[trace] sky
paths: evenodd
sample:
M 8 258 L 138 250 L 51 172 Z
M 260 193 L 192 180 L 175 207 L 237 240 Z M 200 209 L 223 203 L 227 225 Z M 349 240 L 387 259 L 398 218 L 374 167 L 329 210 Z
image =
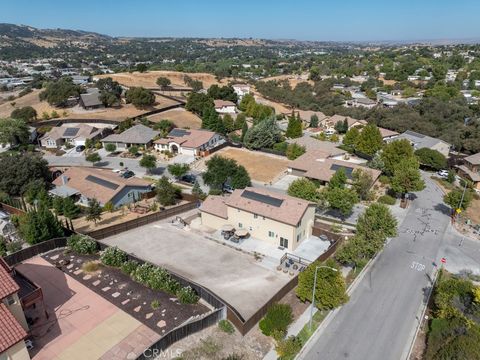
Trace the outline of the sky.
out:
M 478 21 L 480 0 L 349 0 L 237 0 L 115 0 L 0 0 L 0 23 L 24 24 L 40 28 L 59 28 L 92 31 L 113 36 L 182 37 L 227 37 L 332 41 L 353 41 L 467 39 L 480 38 L 480 25 Z

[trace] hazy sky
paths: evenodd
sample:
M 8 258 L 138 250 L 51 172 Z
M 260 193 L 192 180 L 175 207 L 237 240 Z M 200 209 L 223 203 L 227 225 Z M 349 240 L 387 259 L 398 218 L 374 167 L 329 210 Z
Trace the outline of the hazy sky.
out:
M 80 0 L 0 0 L 0 22 L 30 25 L 41 28 L 59 28 L 87 30 L 115 36 L 165 36 L 188 37 L 246 37 L 280 39 L 323 40 L 407 40 L 430 39 L 464 39 L 480 37 L 480 0 L 315 0 L 177 0 Z

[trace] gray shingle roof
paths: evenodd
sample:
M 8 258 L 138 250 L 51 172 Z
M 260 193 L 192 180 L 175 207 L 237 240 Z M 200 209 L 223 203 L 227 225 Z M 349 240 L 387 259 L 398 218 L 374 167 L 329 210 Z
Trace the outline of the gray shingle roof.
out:
M 406 139 L 413 143 L 416 149 L 425 148 L 431 148 L 440 143 L 446 144 L 450 146 L 451 145 L 442 140 L 425 135 L 409 130 L 408 130 L 401 134 L 394 140 Z
M 155 131 L 148 127 L 140 124 L 130 128 L 126 130 L 120 134 L 115 134 L 108 136 L 100 141 L 105 142 L 115 142 L 131 144 L 146 144 L 153 140 L 160 132 L 159 131 Z

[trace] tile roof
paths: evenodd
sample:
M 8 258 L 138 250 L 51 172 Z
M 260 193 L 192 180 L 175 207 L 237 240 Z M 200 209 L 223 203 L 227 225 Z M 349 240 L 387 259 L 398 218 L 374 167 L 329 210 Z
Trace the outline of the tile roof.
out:
M 200 208 L 201 211 L 220 217 L 226 219 L 228 218 L 226 201 L 227 197 L 221 196 L 209 195 L 203 202 Z
M 19 323 L 8 309 L 4 303 L 0 303 L 0 354 L 2 353 L 14 345 L 25 339 L 27 337 L 27 333 Z
M 193 129 L 184 131 L 182 136 L 175 136 L 176 133 L 174 131 L 177 129 L 173 129 L 166 137 L 155 141 L 154 143 L 159 144 L 167 144 L 171 142 L 174 142 L 186 148 L 197 148 L 209 142 L 211 138 L 215 136 L 216 133 L 211 131 L 205 130 L 195 130 Z
M 476 165 L 480 164 L 480 152 L 475 154 L 474 154 L 467 157 L 464 160 L 474 165 Z
M 144 125 L 140 124 L 132 127 L 126 130 L 120 134 L 113 134 L 108 136 L 101 140 L 103 142 L 115 142 L 133 144 L 147 144 L 157 136 L 160 132 L 152 129 Z
M 102 130 L 85 124 L 79 124 L 73 125 L 69 124 L 65 124 L 65 125 L 54 127 L 48 132 L 44 136 L 41 140 L 49 138 L 54 140 L 58 140 L 63 138 L 76 139 L 83 139 L 92 138 L 98 135 Z M 68 129 L 78 129 L 76 132 Z M 69 134 L 70 131 L 72 135 Z
M 352 118 L 352 117 L 335 114 L 335 115 L 325 119 L 326 122 L 332 123 L 334 127 L 338 122 L 343 121 L 347 118 L 348 127 L 350 127 L 355 124 L 358 123 L 363 125 L 367 125 L 368 122 L 364 120 L 360 120 Z
M 236 106 L 236 104 L 230 101 L 220 100 L 214 100 L 214 107 L 216 108 L 220 108 L 226 106 Z
M 10 274 L 10 269 L 3 259 L 4 258 L 0 258 L 0 300 L 19 291 L 19 287 L 17 283 L 13 279 Z
M 120 176 L 120 175 L 109 170 L 80 167 L 71 167 L 53 181 L 53 185 L 60 187 L 67 185 L 68 188 L 76 190 L 87 198 L 96 198 L 100 203 L 105 204 L 126 187 L 129 186 L 149 187 L 151 183 L 142 179 L 133 177 L 126 179 Z M 95 180 L 95 178 L 100 180 L 100 181 L 91 181 L 91 179 Z
M 383 138 L 387 137 L 396 136 L 400 134 L 398 132 L 383 128 L 379 127 L 378 128 Z

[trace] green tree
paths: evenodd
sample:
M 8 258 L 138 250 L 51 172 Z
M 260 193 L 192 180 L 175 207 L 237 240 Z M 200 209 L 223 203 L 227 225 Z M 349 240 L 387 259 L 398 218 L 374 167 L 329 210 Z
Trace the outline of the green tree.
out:
M 63 229 L 56 218 L 48 208 L 48 207 L 40 203 L 36 210 L 31 210 L 20 216 L 20 220 L 19 231 L 23 239 L 28 243 L 32 245 L 41 242 L 57 237 L 60 237 L 64 235 Z
M 171 82 L 169 78 L 163 77 L 158 77 L 156 81 L 157 85 L 163 90 L 165 90 L 169 88 L 171 84 Z
M 315 296 L 314 303 L 316 307 L 322 310 L 330 310 L 342 305 L 348 301 L 348 296 L 346 292 L 346 284 L 341 272 L 333 261 L 329 261 L 325 264 L 317 261 L 308 266 L 305 270 L 300 273 L 298 277 L 298 285 L 296 289 L 296 294 L 301 301 L 307 301 L 312 302 L 312 294 L 314 282 L 315 270 L 317 273 L 317 281 L 315 291 Z M 323 266 L 325 265 L 338 270 L 336 271 L 326 267 L 321 267 L 316 270 L 317 266 Z
M 30 132 L 28 127 L 24 120 L 18 119 L 8 118 L 0 119 L 0 143 L 3 145 L 12 144 L 10 145 L 24 144 L 28 143 L 30 136 Z
M 236 103 L 238 100 L 237 94 L 235 92 L 232 86 L 224 86 L 220 87 L 219 85 L 215 84 L 209 87 L 207 94 L 208 96 L 214 99 L 219 99 Z
M 417 150 L 413 153 L 418 157 L 420 163 L 423 165 L 435 170 L 439 170 L 447 168 L 447 160 L 445 156 L 441 153 L 436 150 L 428 148 L 422 148 Z
M 288 138 L 297 138 L 301 137 L 303 133 L 302 122 L 299 116 L 300 115 L 296 116 L 294 113 L 290 116 L 289 116 L 287 128 L 285 135 Z
M 460 207 L 462 210 L 466 210 L 470 205 L 473 198 L 473 194 L 471 190 L 467 189 L 464 194 L 463 189 L 455 188 L 444 196 L 443 201 L 448 205 L 454 210 Z M 463 195 L 463 200 L 461 199 Z
M 174 164 L 170 164 L 167 168 L 169 173 L 178 179 L 185 175 L 189 170 L 190 168 L 188 164 L 175 163 Z
M 128 152 L 132 155 L 135 156 L 137 155 L 139 150 L 138 146 L 133 145 L 128 148 Z
M 244 126 L 246 123 L 246 117 L 244 113 L 241 113 L 237 115 L 235 120 L 234 123 L 234 130 L 241 130 Z
M 42 180 L 45 184 L 50 178 L 50 174 L 47 161 L 43 159 L 38 155 L 25 153 L 26 154 L 15 153 L 17 154 L 6 154 L 0 155 L 0 190 L 12 196 L 17 196 L 21 194 L 26 190 L 26 186 L 34 180 Z
M 171 121 L 167 119 L 162 119 L 161 121 L 157 123 L 153 126 L 154 130 L 160 131 L 162 137 L 166 137 L 171 130 L 175 128 L 175 124 Z
M 360 133 L 357 127 L 351 127 L 346 133 L 343 138 L 343 144 L 347 146 L 355 147 L 356 142 L 357 142 L 360 135 Z
M 94 164 L 102 160 L 101 159 L 100 155 L 96 152 L 94 152 L 87 155 L 86 154 L 85 160 L 92 163 L 92 165 L 96 165 Z
M 393 141 L 385 145 L 381 153 L 381 159 L 383 163 L 383 169 L 387 176 L 391 176 L 393 175 L 395 168 L 400 162 L 403 159 L 411 159 L 414 155 L 413 147 L 407 139 L 402 139 Z
M 251 149 L 272 148 L 274 144 L 280 141 L 281 137 L 281 132 L 277 125 L 274 117 L 264 120 L 248 129 L 243 139 L 243 143 L 247 148 Z
M 136 65 L 136 70 L 141 73 L 146 72 L 148 68 L 148 66 L 146 64 L 142 63 Z
M 106 202 L 103 208 L 103 211 L 106 211 L 111 213 L 114 212 L 115 208 L 113 203 L 110 201 Z
M 280 304 L 276 303 L 269 307 L 266 314 L 259 323 L 259 327 L 263 334 L 270 336 L 275 334 L 276 331 L 282 334 L 286 334 L 289 325 L 292 323 L 293 319 L 292 309 L 290 305 L 286 304 Z
M 232 175 L 230 181 L 230 185 L 235 189 L 243 189 L 251 185 L 251 180 L 249 175 L 246 169 L 241 165 L 237 165 L 237 167 L 235 171 Z
M 219 115 L 215 110 L 213 107 L 209 107 L 204 110 L 202 117 L 202 128 L 207 129 L 224 135 L 225 131 L 224 123 Z
M 63 198 L 58 196 L 54 196 L 52 204 L 53 204 L 53 207 L 57 215 L 63 215 L 63 206 L 64 208 L 63 202 Z
M 71 219 L 73 219 L 77 217 L 80 212 L 80 208 L 76 205 L 74 201 L 71 197 L 68 197 L 63 200 L 63 214 L 66 218 Z
M 93 198 L 92 198 L 88 200 L 88 205 L 86 213 L 86 220 L 89 221 L 93 221 L 96 226 L 97 222 L 98 220 L 99 222 L 102 218 L 101 216 L 102 212 L 102 208 L 100 204 L 97 199 Z
M 335 130 L 340 134 L 345 134 L 348 130 L 348 121 L 346 117 L 343 121 L 338 121 L 335 125 Z
M 377 126 L 373 123 L 370 123 L 364 127 L 359 135 L 355 146 L 355 150 L 368 155 L 373 156 L 376 152 L 382 148 L 383 144 L 383 138 Z
M 181 190 L 177 187 L 170 183 L 166 176 L 162 176 L 158 181 L 156 185 L 157 200 L 164 206 L 175 205 L 177 201 L 181 196 Z
M 116 150 L 116 145 L 112 143 L 107 143 L 105 146 L 105 150 L 109 152 L 115 152 Z
M 72 96 L 77 97 L 80 95 L 81 90 L 80 86 L 73 84 L 72 78 L 68 77 L 63 77 L 58 80 L 46 83 L 45 88 L 39 95 L 40 100 L 42 101 L 46 100 L 50 105 L 57 106 L 61 107 L 66 105 L 68 98 Z
M 339 168 L 331 178 L 328 184 L 328 188 L 332 189 L 335 188 L 345 188 L 345 186 L 347 182 L 347 178 L 346 173 L 344 168 Z
M 288 195 L 310 201 L 314 202 L 318 202 L 320 194 L 318 187 L 314 182 L 306 178 L 300 178 L 293 181 L 289 186 L 287 191 Z
M 315 114 L 313 114 L 310 119 L 310 124 L 308 125 L 312 128 L 318 128 L 319 124 L 319 119 L 317 115 Z
M 349 215 L 352 211 L 353 207 L 359 200 L 357 193 L 353 189 L 337 187 L 332 188 L 328 187 L 321 192 L 321 203 L 323 203 L 323 206 L 335 210 L 339 211 L 343 217 Z
M 229 133 L 235 130 L 234 120 L 230 114 L 225 114 L 223 117 L 223 126 L 225 130 L 226 133 Z
M 202 117 L 204 113 L 208 109 L 214 109 L 214 103 L 212 98 L 205 94 L 192 92 L 189 95 L 186 102 L 185 109 L 194 113 Z
M 418 161 L 414 158 L 405 158 L 400 161 L 395 168 L 393 174 L 391 181 L 391 186 L 392 190 L 399 194 L 405 194 L 410 192 L 414 192 L 424 190 L 425 184 L 420 174 Z
M 370 188 L 371 188 L 373 184 L 373 180 L 371 175 L 368 171 L 360 169 L 355 169 L 352 174 L 352 187 L 357 193 L 361 200 L 367 200 L 369 196 L 370 192 Z
M 139 165 L 147 169 L 147 173 L 149 172 L 156 167 L 156 158 L 154 155 L 144 154 L 141 159 L 139 163 Z
M 239 166 L 235 160 L 215 155 L 211 159 L 206 162 L 207 170 L 202 176 L 205 183 L 213 189 L 218 190 L 222 190 L 224 185 L 230 180 L 232 188 L 243 188 L 250 185 L 250 177 L 243 166 Z
M 305 153 L 307 151 L 306 150 L 305 146 L 300 145 L 296 143 L 292 143 L 288 145 L 286 151 L 286 155 L 289 160 L 294 160 Z
M 24 107 L 13 110 L 11 114 L 11 118 L 16 119 L 22 120 L 27 123 L 31 122 L 37 119 L 37 112 L 33 107 L 29 106 Z
M 242 130 L 240 139 L 243 143 L 245 137 L 247 133 L 249 128 L 248 129 L 248 125 L 246 121 L 243 123 Z
M 360 215 L 357 221 L 357 233 L 368 235 L 375 233 L 378 233 L 385 240 L 390 237 L 395 237 L 397 234 L 397 220 L 392 214 L 390 210 L 386 205 L 378 203 L 373 203 Z
M 127 91 L 125 96 L 127 103 L 132 103 L 135 107 L 140 108 L 151 106 L 155 103 L 155 96 L 152 91 L 149 90 L 142 87 L 130 87 Z
M 99 79 L 96 83 L 96 87 L 100 90 L 100 95 L 99 100 L 107 107 L 112 106 L 120 101 L 121 95 L 123 91 L 122 87 L 117 81 L 113 81 L 112 77 L 103 78 Z

